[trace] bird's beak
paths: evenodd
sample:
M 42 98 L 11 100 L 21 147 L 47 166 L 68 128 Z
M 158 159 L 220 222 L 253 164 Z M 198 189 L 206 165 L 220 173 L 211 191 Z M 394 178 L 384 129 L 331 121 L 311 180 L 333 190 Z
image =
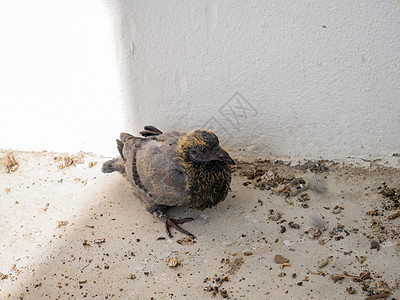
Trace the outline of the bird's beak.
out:
M 235 161 L 231 158 L 227 152 L 221 148 L 219 148 L 215 153 L 216 158 L 215 159 L 217 160 L 226 162 L 230 164 L 235 165 Z

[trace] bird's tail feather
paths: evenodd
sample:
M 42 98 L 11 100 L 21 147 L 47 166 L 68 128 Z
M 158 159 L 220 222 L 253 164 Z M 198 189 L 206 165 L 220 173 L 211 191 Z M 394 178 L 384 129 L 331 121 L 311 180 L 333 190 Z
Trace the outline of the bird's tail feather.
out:
M 117 171 L 121 173 L 125 173 L 125 169 L 123 163 L 122 165 L 119 158 L 114 158 L 114 159 L 107 161 L 103 164 L 102 168 L 102 172 L 105 173 L 111 173 L 115 171 Z

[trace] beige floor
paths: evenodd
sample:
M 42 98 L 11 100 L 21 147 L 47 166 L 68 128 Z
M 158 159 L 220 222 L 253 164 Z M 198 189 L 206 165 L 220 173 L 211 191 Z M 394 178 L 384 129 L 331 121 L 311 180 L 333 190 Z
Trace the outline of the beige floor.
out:
M 303 208 L 298 195 L 289 199 L 294 203 L 289 205 L 284 196 L 243 183 L 251 181 L 236 172 L 228 198 L 217 207 L 203 212 L 173 208 L 169 215 L 197 217 L 196 221 L 182 225 L 197 236 L 195 243 L 186 240 L 181 234 L 174 232 L 174 240 L 167 239 L 162 224 L 145 211 L 137 199 L 133 197 L 130 185 L 118 174 L 101 174 L 101 163 L 107 159 L 86 153 L 78 164 L 59 169 L 65 156 L 52 153 L 35 153 L 15 152 L 14 156 L 20 167 L 14 172 L 6 173 L 3 166 L 0 172 L 0 258 L 0 299 L 80 299 L 85 297 L 99 299 L 207 299 L 216 294 L 216 298 L 228 297 L 232 299 L 366 299 L 369 293 L 390 293 L 387 299 L 400 299 L 400 258 L 399 231 L 400 217 L 393 220 L 386 218 L 397 211 L 386 211 L 382 206 L 392 200 L 383 197 L 377 190 L 385 181 L 388 187 L 400 188 L 400 172 L 395 170 L 361 170 L 334 166 L 326 173 L 328 190 L 321 194 L 309 190 L 303 193 L 309 194 L 308 208 Z M 277 164 L 267 164 L 258 168 L 272 171 L 281 176 L 304 176 L 305 168 L 295 168 Z M 312 227 L 311 216 L 322 215 L 328 228 L 319 239 L 312 239 L 307 232 Z M 334 281 L 331 275 L 344 274 L 358 276 L 365 271 L 370 272 L 370 278 L 357 282 L 350 278 Z M 290 260 L 287 266 L 274 262 L 276 254 Z M 168 259 L 176 258 L 179 264 L 174 268 L 167 265 Z M 378 241 L 381 249 L 371 249 L 371 241 Z M 326 259 L 329 263 L 320 269 L 317 263 Z M 273 221 L 276 212 L 282 213 L 281 219 Z M 288 226 L 291 221 L 301 227 L 297 229 Z M 375 209 L 379 210 L 372 216 L 366 213 Z M 89 168 L 89 162 L 98 162 L 93 167 Z M 344 207 L 338 209 L 333 213 L 335 206 Z M 356 294 L 348 293 L 351 287 Z

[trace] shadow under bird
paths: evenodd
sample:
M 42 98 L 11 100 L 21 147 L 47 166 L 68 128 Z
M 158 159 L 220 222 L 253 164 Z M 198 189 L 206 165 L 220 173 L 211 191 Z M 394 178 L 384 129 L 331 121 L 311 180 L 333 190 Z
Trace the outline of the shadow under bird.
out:
M 213 132 L 205 130 L 197 130 L 191 133 L 184 133 L 173 131 L 163 133 L 153 126 L 145 126 L 139 137 L 126 133 L 121 133 L 120 138 L 116 143 L 121 156 L 108 161 L 103 164 L 102 170 L 105 174 L 117 171 L 127 178 L 134 188 L 137 195 L 144 203 L 148 211 L 165 223 L 167 234 L 171 239 L 170 226 L 194 239 L 194 235 L 179 226 L 184 223 L 193 220 L 193 218 L 173 219 L 166 215 L 164 211 L 167 207 L 183 206 L 201 210 L 215 206 L 226 198 L 231 180 L 232 166 L 236 163 L 219 144 L 218 138 Z

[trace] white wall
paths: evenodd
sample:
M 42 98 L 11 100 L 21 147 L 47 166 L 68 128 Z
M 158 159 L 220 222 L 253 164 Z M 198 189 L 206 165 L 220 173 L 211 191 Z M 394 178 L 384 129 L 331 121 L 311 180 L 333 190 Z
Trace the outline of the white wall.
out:
M 1 103 L 0 130 L 0 148 L 11 148 L 21 150 L 35 150 L 76 151 L 83 150 L 101 153 L 115 153 L 115 139 L 122 127 L 121 111 L 123 102 L 120 90 L 119 64 L 117 60 L 113 25 L 109 9 L 104 1 L 88 0 L 82 1 L 76 0 L 62 1 L 46 0 L 0 1 L 0 99 Z
M 0 4 L 0 25 L 1 37 L 8 47 L 1 50 L 1 82 L 10 82 L 0 90 L 2 109 L 0 147 L 73 151 L 81 149 L 106 154 L 115 153 L 114 140 L 120 130 L 138 132 L 144 124 L 154 124 L 163 129 L 193 129 L 209 125 L 219 133 L 224 144 L 238 156 L 256 157 L 329 158 L 387 158 L 400 151 L 400 3 L 396 1 L 281 1 L 134 1 L 130 0 L 76 1 L 53 1 L 25 2 L 23 6 L 10 3 Z

